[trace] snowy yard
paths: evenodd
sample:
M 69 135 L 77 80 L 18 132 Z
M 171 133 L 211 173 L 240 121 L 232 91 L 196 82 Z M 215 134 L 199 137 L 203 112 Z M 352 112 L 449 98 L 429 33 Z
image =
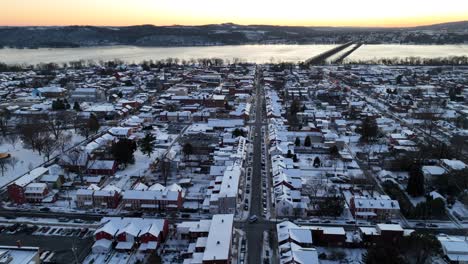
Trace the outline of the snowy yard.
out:
M 362 254 L 367 251 L 364 249 L 357 249 L 343 248 L 317 247 L 317 252 L 319 256 L 321 264 L 334 264 L 339 263 L 358 264 L 362 263 Z M 326 258 L 320 258 L 321 256 Z
M 46 161 L 44 155 L 40 156 L 38 152 L 34 152 L 30 149 L 25 148 L 20 140 L 15 144 L 11 144 L 4 141 L 0 146 L 0 153 L 7 153 L 11 155 L 12 162 L 5 169 L 3 175 L 0 175 L 0 187 L 3 187 L 12 181 L 31 170 L 35 168 Z M 75 134 L 73 130 L 66 132 L 71 134 L 71 141 L 65 147 L 70 147 L 84 140 L 82 136 Z M 60 154 L 60 150 L 56 150 L 52 156 Z

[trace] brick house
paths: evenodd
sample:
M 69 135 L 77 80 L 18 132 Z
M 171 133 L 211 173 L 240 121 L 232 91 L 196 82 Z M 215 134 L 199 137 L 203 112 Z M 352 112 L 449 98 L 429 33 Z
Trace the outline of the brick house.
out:
M 128 190 L 123 194 L 122 201 L 123 205 L 125 209 L 134 210 L 139 210 L 143 209 L 164 211 L 165 210 L 177 210 L 181 208 L 183 203 L 182 192 L 178 191 L 173 191 L 165 190 L 161 191 L 141 190 Z
M 25 191 L 26 191 L 26 186 L 34 182 L 42 176 L 48 172 L 48 169 L 44 167 L 39 167 L 29 172 L 16 180 L 9 185 L 8 185 L 7 189 L 10 200 L 18 204 L 22 204 L 27 202 Z M 32 198 L 32 194 L 28 196 Z

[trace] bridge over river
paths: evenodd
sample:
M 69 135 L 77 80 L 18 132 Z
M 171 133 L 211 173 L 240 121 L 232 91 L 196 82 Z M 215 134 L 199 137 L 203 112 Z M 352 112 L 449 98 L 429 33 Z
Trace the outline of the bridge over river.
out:
M 364 44 L 362 43 L 356 43 L 352 41 L 351 41 L 338 46 L 334 48 L 324 52 L 306 60 L 304 63 L 309 66 L 314 65 L 318 65 L 323 64 L 327 61 L 326 60 L 347 49 L 351 47 L 352 48 L 348 50 L 332 61 L 332 63 L 340 63 L 348 56 Z

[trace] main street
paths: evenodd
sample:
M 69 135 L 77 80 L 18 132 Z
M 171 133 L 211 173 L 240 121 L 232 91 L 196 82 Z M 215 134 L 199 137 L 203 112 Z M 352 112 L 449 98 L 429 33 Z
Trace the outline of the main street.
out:
M 261 69 L 260 66 L 257 70 L 255 83 L 256 93 L 255 105 L 256 107 L 256 117 L 252 127 L 254 132 L 253 147 L 253 162 L 252 166 L 253 168 L 251 188 L 252 192 L 251 193 L 250 216 L 256 215 L 258 219 L 257 223 L 245 223 L 243 230 L 246 231 L 248 251 L 248 263 L 252 264 L 261 263 L 263 232 L 270 229 L 270 224 L 264 221 L 262 214 L 263 213 L 262 198 L 262 186 L 261 182 L 262 176 L 262 127 L 266 124 L 264 123 L 263 98 L 263 93 L 260 80 Z

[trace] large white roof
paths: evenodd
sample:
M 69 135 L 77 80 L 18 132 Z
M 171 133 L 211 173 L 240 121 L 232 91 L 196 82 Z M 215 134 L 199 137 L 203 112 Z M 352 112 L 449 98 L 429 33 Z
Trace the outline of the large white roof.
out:
M 215 215 L 213 216 L 207 240 L 206 245 L 205 251 L 203 257 L 203 261 L 218 260 L 226 260 L 230 258 L 230 251 L 231 245 L 234 214 L 222 214 L 220 215 Z
M 48 169 L 44 167 L 39 167 L 35 169 L 34 169 L 31 171 L 22 176 L 12 183 L 22 187 L 23 187 L 34 181 L 41 176 L 48 172 Z

